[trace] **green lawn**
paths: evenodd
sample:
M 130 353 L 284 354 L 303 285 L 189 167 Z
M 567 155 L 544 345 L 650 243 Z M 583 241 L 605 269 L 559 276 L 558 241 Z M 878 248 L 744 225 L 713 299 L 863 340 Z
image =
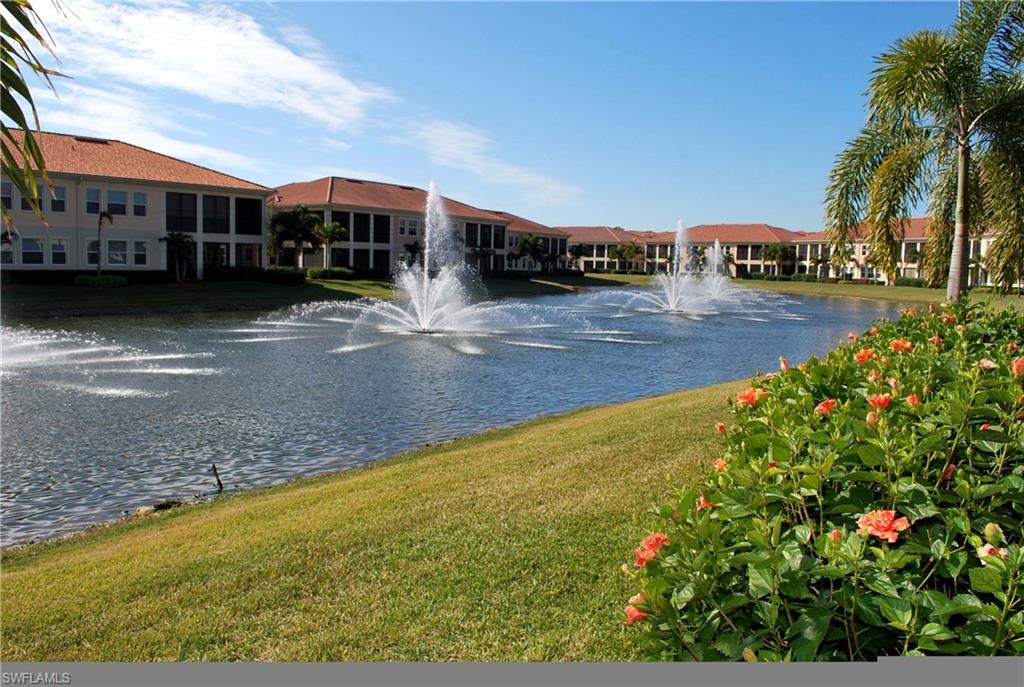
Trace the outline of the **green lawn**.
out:
M 198 284 L 152 284 L 110 289 L 92 289 L 69 286 L 9 284 L 0 289 L 0 304 L 5 317 L 24 319 L 84 316 L 162 314 L 216 311 L 265 310 L 301 303 L 325 300 L 349 300 L 363 297 L 392 298 L 390 281 L 382 279 L 361 279 L 357 280 L 310 281 L 300 288 L 259 282 L 206 282 Z M 561 277 L 547 276 L 531 279 L 488 279 L 484 282 L 489 295 L 494 298 L 523 297 L 564 293 L 588 286 L 620 286 L 646 283 L 649 278 L 642 275 L 602 275 L 581 277 Z
M 424 449 L 368 468 L 225 497 L 212 503 L 175 509 L 95 530 L 70 540 L 4 551 L 0 575 L 3 660 L 380 660 L 511 661 L 534 660 L 610 661 L 636 658 L 622 615 L 625 599 L 635 591 L 620 568 L 652 523 L 646 508 L 706 469 L 720 449 L 713 423 L 727 415 L 726 397 L 740 387 L 733 383 L 622 404 L 583 410 Z
M 934 303 L 942 303 L 945 299 L 945 289 L 937 289 L 895 286 L 879 286 L 875 285 L 803 282 L 779 282 L 755 280 L 742 280 L 734 283 L 754 288 L 789 294 L 840 297 L 849 297 L 896 301 L 908 305 Z M 1000 307 L 1012 306 L 1024 309 L 1024 298 L 1015 296 L 1001 296 L 992 294 L 974 293 L 971 298 L 978 301 L 989 301 Z

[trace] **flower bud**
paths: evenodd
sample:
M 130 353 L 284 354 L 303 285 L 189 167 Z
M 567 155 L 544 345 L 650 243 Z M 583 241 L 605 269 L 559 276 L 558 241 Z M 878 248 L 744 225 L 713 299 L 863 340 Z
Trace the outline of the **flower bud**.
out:
M 833 545 L 839 545 L 842 541 L 842 532 L 838 529 L 833 529 L 829 534 L 829 538 Z
M 1004 537 L 1002 529 L 997 523 L 989 522 L 984 529 L 984 533 L 986 541 L 995 546 L 996 546 L 1004 542 Z

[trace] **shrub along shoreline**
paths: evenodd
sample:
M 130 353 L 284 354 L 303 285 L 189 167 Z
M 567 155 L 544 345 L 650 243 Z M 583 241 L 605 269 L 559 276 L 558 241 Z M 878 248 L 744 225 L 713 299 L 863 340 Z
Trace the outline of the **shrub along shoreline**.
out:
M 717 425 L 725 440 L 724 455 L 716 460 L 713 473 L 655 510 L 665 529 L 649 534 L 634 552 L 638 591 L 626 607 L 626 621 L 643 627 L 639 637 L 648 658 L 687 660 L 871 660 L 881 655 L 1024 655 L 1024 314 L 959 304 L 920 315 L 908 310 L 898 321 L 874 327 L 863 338 L 851 331 L 849 344 L 794 368 L 781 359 L 781 369 L 736 396 L 732 427 Z

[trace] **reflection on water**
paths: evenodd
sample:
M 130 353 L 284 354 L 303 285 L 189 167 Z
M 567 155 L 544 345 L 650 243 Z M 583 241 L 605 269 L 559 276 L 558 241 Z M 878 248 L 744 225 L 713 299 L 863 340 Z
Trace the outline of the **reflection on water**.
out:
M 864 329 L 873 318 L 895 315 L 896 306 L 861 300 L 765 297 L 745 308 L 683 317 L 610 307 L 598 294 L 555 296 L 502 306 L 514 315 L 509 326 L 472 337 L 397 334 L 368 341 L 352 334 L 359 311 L 339 304 L 297 307 L 263 317 L 212 315 L 165 318 L 110 318 L 61 322 L 65 328 L 4 327 L 0 387 L 3 479 L 0 488 L 0 539 L 4 545 L 71 531 L 168 498 L 185 499 L 215 491 L 209 465 L 216 463 L 227 490 L 275 483 L 287 478 L 355 466 L 421 445 L 549 413 L 715 383 L 774 368 L 779 354 L 795 362 L 833 347 L 851 329 Z

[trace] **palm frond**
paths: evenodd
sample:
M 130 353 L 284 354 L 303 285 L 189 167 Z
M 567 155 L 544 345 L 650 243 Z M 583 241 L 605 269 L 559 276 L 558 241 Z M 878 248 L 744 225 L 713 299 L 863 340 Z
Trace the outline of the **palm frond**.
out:
M 47 172 L 44 157 L 33 130 L 40 129 L 38 112 L 26 79 L 26 71 L 39 77 L 54 91 L 52 77 L 63 76 L 57 71 L 47 67 L 37 57 L 32 47 L 33 42 L 41 46 L 55 58 L 50 35 L 28 0 L 3 0 L 0 18 L 0 84 L 0 112 L 20 130 L 18 133 L 0 121 L 0 146 L 2 150 L 0 166 L 40 221 L 47 225 L 42 209 L 40 181 L 52 189 L 52 183 Z M 12 214 L 4 207 L 0 209 L 4 223 L 12 232 L 14 225 Z
M 909 222 L 911 211 L 923 197 L 927 182 L 926 173 L 928 159 L 935 153 L 935 146 L 930 137 L 922 134 L 916 140 L 907 142 L 892 151 L 878 167 L 871 181 L 866 216 L 869 226 L 868 240 L 875 265 L 890 274 L 895 273 L 899 255 L 899 249 Z
M 853 233 L 863 220 L 872 178 L 878 168 L 898 143 L 892 134 L 877 127 L 868 127 L 852 140 L 837 158 L 829 177 L 825 201 L 825 229 L 833 250 L 839 250 L 850 242 Z

